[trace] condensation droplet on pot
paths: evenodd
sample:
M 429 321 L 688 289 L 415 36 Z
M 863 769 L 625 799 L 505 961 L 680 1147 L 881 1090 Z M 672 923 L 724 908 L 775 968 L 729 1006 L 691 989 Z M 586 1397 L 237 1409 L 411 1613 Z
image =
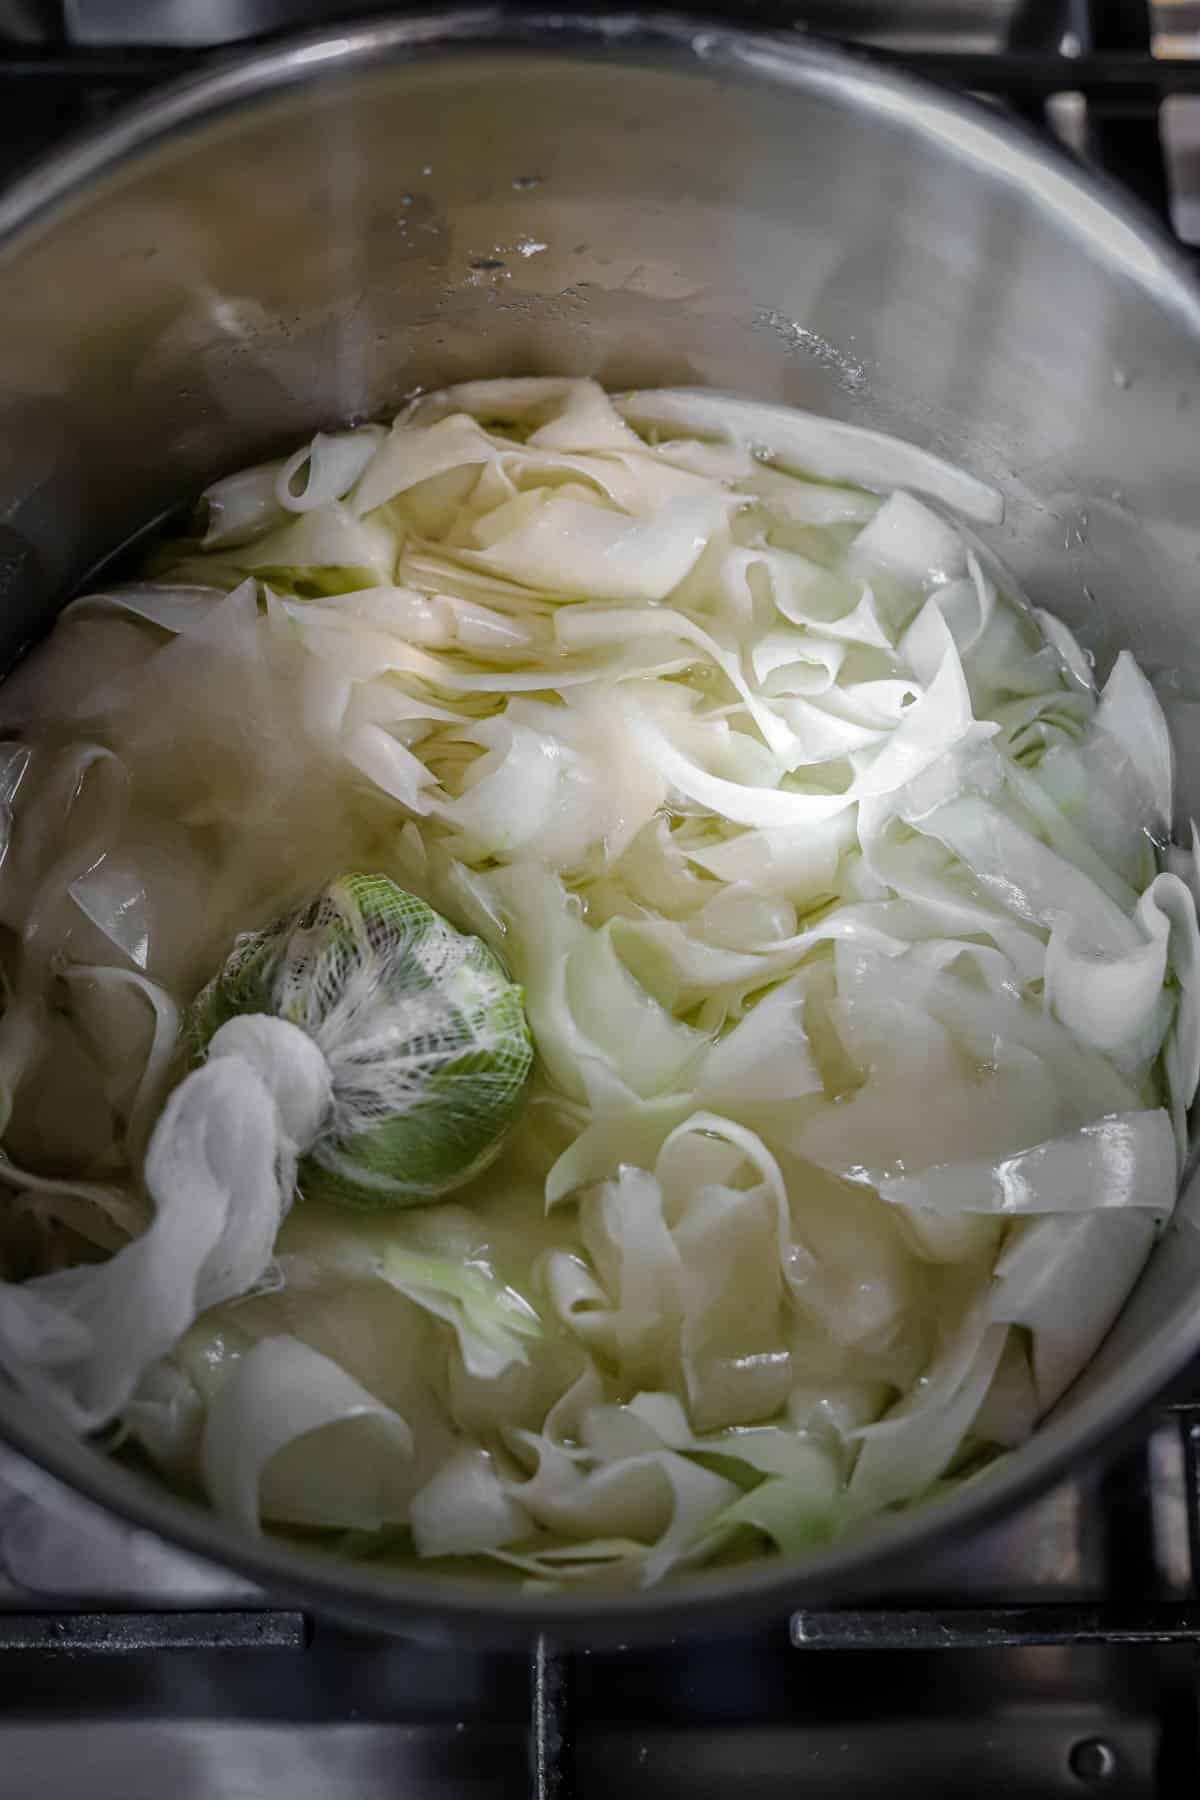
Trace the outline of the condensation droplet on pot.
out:
M 1082 589 L 1084 599 L 1091 605 L 1095 605 L 1095 596 L 1093 590 L 1085 583 Z
M 434 169 L 432 164 L 427 164 L 422 167 L 421 174 L 426 177 L 432 176 Z
M 778 337 L 787 355 L 805 354 L 829 371 L 844 391 L 855 391 L 866 386 L 866 371 L 858 359 L 840 351 L 826 339 L 797 321 L 787 318 L 776 309 L 760 307 L 755 312 L 752 323 L 755 328 L 768 331 Z
M 530 191 L 538 187 L 541 183 L 543 178 L 537 175 L 520 175 L 513 178 L 511 185 L 514 190 L 520 192 Z
M 1132 384 L 1132 379 L 1128 372 L 1121 366 L 1115 365 L 1112 372 L 1113 385 L 1121 390 L 1128 390 Z
M 402 193 L 399 198 L 399 204 L 404 208 L 410 208 L 414 203 L 414 196 L 410 193 Z

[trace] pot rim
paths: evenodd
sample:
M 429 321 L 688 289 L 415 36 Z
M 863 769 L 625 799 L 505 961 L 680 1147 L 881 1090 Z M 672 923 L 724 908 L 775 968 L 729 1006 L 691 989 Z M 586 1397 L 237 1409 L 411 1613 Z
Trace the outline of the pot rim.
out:
M 381 17 L 299 35 L 229 55 L 127 106 L 116 119 L 67 141 L 0 193 L 0 253 L 11 253 L 62 205 L 139 154 L 196 127 L 329 75 L 354 75 L 400 62 L 465 54 L 590 55 L 709 75 L 718 73 L 808 92 L 824 90 L 909 120 L 913 129 L 957 156 L 1024 185 L 1101 259 L 1116 264 L 1160 305 L 1182 311 L 1200 346 L 1200 289 L 1187 258 L 1145 208 L 1118 185 L 1056 153 L 1034 129 L 860 49 L 677 15 L 536 13 L 491 6 L 433 11 L 409 19 Z M 406 1569 L 343 1561 L 269 1537 L 255 1541 L 198 1505 L 158 1488 L 51 1425 L 19 1394 L 0 1395 L 0 1437 L 105 1510 L 302 1604 L 374 1629 L 514 1647 L 545 1631 L 559 1642 L 621 1647 L 716 1629 L 735 1632 L 889 1582 L 894 1592 L 934 1542 L 961 1540 L 1042 1494 L 1075 1463 L 1131 1429 L 1200 1348 L 1200 1309 L 1169 1324 L 1066 1418 L 1053 1418 L 1024 1446 L 938 1502 L 873 1525 L 870 1534 L 790 1562 L 778 1557 L 687 1576 L 687 1586 L 535 1595 L 501 1582 L 426 1575 Z

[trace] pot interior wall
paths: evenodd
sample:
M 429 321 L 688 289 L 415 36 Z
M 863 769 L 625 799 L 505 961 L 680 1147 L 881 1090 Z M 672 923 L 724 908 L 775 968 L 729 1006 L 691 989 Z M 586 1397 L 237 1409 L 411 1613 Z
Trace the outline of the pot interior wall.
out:
M 1200 803 L 1197 518 L 1194 462 L 1200 383 L 1200 305 L 1136 225 L 1083 191 L 1031 141 L 992 136 L 982 116 L 832 58 L 707 34 L 703 42 L 667 33 L 644 45 L 603 32 L 585 52 L 518 47 L 407 50 L 405 27 L 392 27 L 390 55 L 311 80 L 321 58 L 290 64 L 291 84 L 191 118 L 187 102 L 114 165 L 81 154 L 70 192 L 35 183 L 1 207 L 0 300 L 0 654 L 9 659 L 46 625 L 58 600 L 98 556 L 211 478 L 331 423 L 385 412 L 416 386 L 502 373 L 588 373 L 609 384 L 700 382 L 890 428 L 962 462 L 1006 490 L 1010 515 L 990 539 L 1038 601 L 1064 613 L 1100 657 L 1126 642 L 1160 675 L 1182 740 L 1184 806 Z M 1172 1231 L 1081 1393 L 1097 1397 L 1152 1367 L 1188 1327 L 1200 1265 L 1200 1235 L 1185 1223 Z

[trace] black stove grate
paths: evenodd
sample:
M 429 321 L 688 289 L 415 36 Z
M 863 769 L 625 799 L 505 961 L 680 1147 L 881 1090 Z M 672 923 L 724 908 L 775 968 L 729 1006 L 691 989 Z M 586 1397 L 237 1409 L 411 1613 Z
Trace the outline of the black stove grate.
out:
M 539 1639 L 527 1664 L 482 1656 L 478 1688 L 495 1792 L 512 1792 L 524 1766 L 537 1800 L 567 1800 L 579 1793 L 690 1793 L 795 1793 L 797 1776 L 812 1794 L 882 1792 L 1058 1794 L 1093 1787 L 1115 1795 L 1195 1792 L 1199 1771 L 1194 1653 L 1200 1646 L 1200 1402 L 1171 1409 L 1181 1448 L 1190 1578 L 1161 1599 L 1149 1548 L 1154 1531 L 1146 1450 L 1118 1465 L 1099 1494 L 1107 1532 L 1103 1598 L 955 1605 L 924 1593 L 879 1607 L 796 1613 L 788 1636 L 694 1652 L 672 1651 L 674 1675 L 645 1658 L 583 1658 Z M 236 1656 L 242 1702 L 253 1716 L 360 1718 L 376 1707 L 399 1647 L 343 1635 L 295 1610 L 251 1606 L 226 1610 L 0 1612 L 0 1691 L 20 1693 L 24 1717 L 53 1716 L 63 1702 L 55 1670 L 70 1662 L 74 1694 L 106 1716 L 126 1717 L 132 1669 L 155 1690 L 166 1712 L 195 1710 L 194 1689 L 175 1688 L 168 1670 L 186 1663 L 211 1677 L 212 1657 Z M 932 80 L 983 95 L 1049 130 L 1049 102 L 1066 93 L 1083 96 L 1086 117 L 1079 149 L 1171 225 L 1169 179 L 1159 119 L 1167 96 L 1200 93 L 1200 59 L 1154 57 L 1148 0 L 1021 0 L 1001 50 L 875 51 Z M 213 52 L 72 46 L 61 29 L 46 42 L 0 46 L 0 164 L 12 174 L 66 134 L 109 115 L 130 99 L 203 66 Z M 990 1713 L 969 1707 L 952 1679 L 940 1711 L 928 1702 L 935 1682 L 1005 1654 Z M 688 12 L 787 31 L 804 24 L 805 6 L 755 0 L 717 8 L 699 1 Z M 833 1736 L 815 1738 L 800 1764 L 782 1754 L 777 1721 L 799 1705 L 823 1708 Z M 887 1720 L 922 1736 L 925 1760 L 911 1770 L 895 1746 L 889 1786 Z M 402 1676 L 427 1696 L 448 1653 L 419 1651 Z M 1068 1653 L 1108 1658 L 1087 1662 L 1084 1689 L 1057 1690 L 1054 1659 Z M 446 1755 L 434 1771 L 448 1793 L 466 1790 L 465 1764 Z M 1022 1680 L 1033 1671 L 1051 1687 L 1050 1711 L 1032 1708 Z M 865 1757 L 853 1747 L 867 1715 L 884 1726 Z M 846 1701 L 846 1668 L 863 1671 L 867 1700 Z M 1148 1731 L 1147 1685 L 1155 1687 L 1155 1731 Z M 850 1661 L 799 1652 L 857 1652 Z M 1157 1656 L 1149 1677 L 1134 1653 Z

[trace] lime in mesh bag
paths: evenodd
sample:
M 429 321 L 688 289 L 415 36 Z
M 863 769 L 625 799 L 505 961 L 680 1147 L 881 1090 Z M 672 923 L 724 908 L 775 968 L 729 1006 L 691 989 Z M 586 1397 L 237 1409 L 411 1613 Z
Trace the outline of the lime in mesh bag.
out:
M 261 931 L 240 934 L 222 969 L 196 999 L 189 1022 L 193 1048 L 201 1053 L 222 1024 L 242 1014 L 271 1014 L 301 1028 L 322 1051 L 331 1072 L 333 1100 L 330 1118 L 299 1164 L 299 1187 L 303 1195 L 360 1208 L 402 1207 L 438 1198 L 472 1178 L 496 1154 L 516 1114 L 534 1054 L 520 990 L 482 940 L 458 932 L 433 909 L 383 876 L 351 874 L 337 879 L 300 911 Z

